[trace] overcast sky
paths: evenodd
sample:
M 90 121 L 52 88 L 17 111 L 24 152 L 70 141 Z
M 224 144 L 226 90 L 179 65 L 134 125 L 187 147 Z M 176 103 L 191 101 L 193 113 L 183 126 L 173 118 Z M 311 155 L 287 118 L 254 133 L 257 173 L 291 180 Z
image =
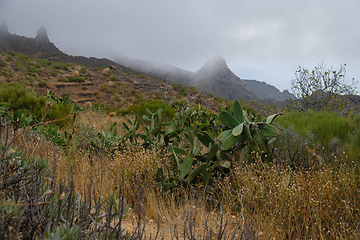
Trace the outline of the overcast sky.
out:
M 299 64 L 310 69 L 322 61 L 328 66 L 339 68 L 340 64 L 347 64 L 346 80 L 360 80 L 360 0 L 196 0 L 47 0 L 0 0 L 0 21 L 4 20 L 10 32 L 29 37 L 35 37 L 38 28 L 42 25 L 47 29 L 49 39 L 62 51 L 71 55 L 75 55 L 112 58 L 121 53 L 132 58 L 162 62 L 191 71 L 196 71 L 204 65 L 207 60 L 215 55 L 223 56 L 231 70 L 242 79 L 254 79 L 264 81 L 281 89 L 290 89 L 290 83 Z

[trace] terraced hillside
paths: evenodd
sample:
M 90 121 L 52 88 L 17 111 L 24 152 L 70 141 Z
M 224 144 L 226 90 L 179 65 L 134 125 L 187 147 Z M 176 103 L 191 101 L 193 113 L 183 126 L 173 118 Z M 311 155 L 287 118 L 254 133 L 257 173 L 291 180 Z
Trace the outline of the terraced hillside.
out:
M 31 58 L 23 54 L 10 51 L 6 52 L 0 51 L 0 83 L 17 83 L 22 84 L 40 94 L 46 94 L 49 90 L 60 96 L 68 96 L 69 99 L 81 105 L 87 102 L 95 102 L 104 103 L 111 108 L 116 109 L 125 109 L 131 105 L 140 103 L 150 99 L 157 100 L 164 100 L 165 94 L 169 102 L 180 102 L 194 98 L 198 93 L 194 87 L 188 87 L 167 83 L 148 75 L 129 70 L 119 69 L 113 66 L 93 68 L 78 64 L 71 63 L 55 62 L 35 58 Z M 203 106 L 216 110 L 218 106 L 226 104 L 227 100 L 219 98 L 214 98 L 209 95 L 197 96 L 197 102 L 201 102 Z

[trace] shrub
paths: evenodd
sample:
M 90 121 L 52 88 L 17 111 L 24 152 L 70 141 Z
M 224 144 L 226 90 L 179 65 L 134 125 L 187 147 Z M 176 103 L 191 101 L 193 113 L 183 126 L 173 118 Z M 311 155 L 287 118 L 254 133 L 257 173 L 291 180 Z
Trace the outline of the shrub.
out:
M 85 79 L 82 77 L 77 77 L 76 80 L 76 82 L 81 82 L 79 83 L 85 82 Z
M 54 63 L 52 67 L 55 69 L 62 70 L 67 70 L 65 71 L 69 70 L 68 64 L 60 62 L 55 62 L 57 63 Z
M 62 77 L 58 78 L 58 81 L 61 82 L 68 82 L 68 80 L 66 78 Z
M 51 73 L 51 76 L 55 77 L 58 76 L 59 72 L 60 74 L 60 71 L 56 69 L 57 70 L 53 70 Z
M 145 74 L 140 74 L 136 76 L 139 78 L 142 79 L 147 79 L 147 75 Z
M 6 67 L 7 65 L 8 64 L 4 61 L 0 61 L 0 68 Z
M 119 95 L 115 95 L 113 98 L 114 101 L 119 102 L 121 101 L 121 99 Z
M 278 119 L 278 122 L 286 128 L 293 126 L 299 133 L 301 137 L 305 138 L 309 131 L 315 135 L 315 141 L 324 146 L 328 151 L 330 148 L 329 142 L 336 137 L 336 138 L 340 139 L 343 144 L 349 141 L 349 133 L 352 132 L 350 127 L 349 120 L 334 113 L 322 112 L 307 111 L 305 112 L 293 112 L 289 113 Z
M 17 59 L 23 62 L 26 62 L 30 60 L 30 58 L 29 57 L 25 55 L 20 53 L 20 54 L 17 55 Z
M 85 85 L 84 87 L 83 85 L 82 90 L 87 90 L 88 89 Z
M 38 84 L 39 87 L 47 87 L 47 83 L 44 81 L 40 81 Z
M 104 85 L 101 87 L 101 91 L 108 92 L 110 91 L 108 89 L 107 86 Z
M 9 56 L 13 56 L 13 58 L 16 54 L 12 51 L 8 51 L 7 53 Z
M 53 62 L 48 60 L 42 60 L 41 62 L 42 66 L 46 67 L 49 66 L 53 65 Z
M 86 74 L 88 70 L 87 69 L 86 67 L 82 67 L 80 71 L 80 73 L 85 74 Z
M 178 91 L 182 88 L 181 87 L 179 84 L 175 83 L 171 84 L 171 86 L 172 86 L 174 90 Z
M 70 114 L 71 110 L 71 103 L 67 101 L 62 101 L 58 103 L 54 102 L 50 108 L 46 111 L 45 105 L 48 100 L 43 96 L 38 96 L 32 92 L 29 91 L 24 87 L 18 84 L 9 84 L 0 86 L 0 102 L 4 102 L 9 104 L 10 108 L 15 111 L 16 110 L 24 109 L 28 110 L 30 114 L 34 115 L 35 119 L 39 121 L 45 117 L 50 120 L 62 118 Z M 63 122 L 58 124 L 64 124 Z M 42 84 L 41 82 L 38 84 Z
M 14 64 L 12 68 L 16 71 L 18 71 L 22 70 L 22 67 L 20 62 L 16 62 L 15 65 Z
M 76 78 L 72 76 L 68 76 L 67 79 L 68 82 L 75 82 L 76 80 Z

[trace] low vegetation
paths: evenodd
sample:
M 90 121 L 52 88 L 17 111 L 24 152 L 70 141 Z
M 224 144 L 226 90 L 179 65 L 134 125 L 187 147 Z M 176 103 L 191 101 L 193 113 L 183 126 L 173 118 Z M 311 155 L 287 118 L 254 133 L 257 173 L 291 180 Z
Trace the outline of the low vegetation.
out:
M 114 109 L 101 102 L 93 101 L 81 107 L 71 102 L 67 96 L 59 97 L 50 91 L 43 95 L 34 93 L 19 85 L 11 83 L 0 85 L 0 201 L 0 235 L 8 239 L 225 239 L 358 239 L 360 235 L 360 196 L 359 179 L 360 117 L 355 114 L 340 116 L 334 113 L 316 111 L 276 113 L 271 106 L 262 110 L 256 107 L 258 103 L 233 102 L 222 105 L 222 99 L 217 99 L 220 111 L 212 111 L 195 101 L 175 100 L 168 96 L 165 100 L 147 100 L 129 105 L 121 109 Z M 39 61 L 41 65 L 61 71 L 74 66 Z M 126 101 L 118 94 L 111 98 L 120 106 Z M 99 69 L 105 80 L 115 72 Z M 132 102 L 143 98 L 138 89 Z M 14 54 L 16 58 L 28 61 L 26 57 Z M 114 86 L 123 85 L 106 85 L 109 93 Z M 90 71 L 78 70 L 84 74 Z

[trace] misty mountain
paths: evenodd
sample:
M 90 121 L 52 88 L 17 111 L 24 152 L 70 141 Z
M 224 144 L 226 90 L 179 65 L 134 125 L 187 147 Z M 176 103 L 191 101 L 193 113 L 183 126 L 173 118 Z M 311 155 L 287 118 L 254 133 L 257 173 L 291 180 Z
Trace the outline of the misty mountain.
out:
M 216 96 L 231 99 L 241 98 L 246 99 L 265 99 L 273 101 L 284 101 L 288 99 L 292 99 L 293 95 L 286 90 L 282 92 L 275 87 L 266 83 L 255 80 L 242 80 L 230 71 L 225 61 L 221 56 L 217 56 L 211 59 L 200 69 L 195 73 L 188 71 L 166 64 L 143 60 L 133 59 L 123 55 L 122 55 L 112 59 L 116 62 L 131 69 L 148 74 L 168 82 L 197 87 L 196 88 L 200 91 L 213 94 Z
M 224 98 L 233 100 L 236 99 L 243 99 L 250 100 L 259 99 L 251 91 L 242 80 L 233 73 L 228 67 L 224 59 L 219 56 L 215 56 L 209 60 L 206 64 L 195 73 L 192 78 L 192 85 L 204 92 L 213 94 L 213 95 Z
M 145 73 L 165 81 L 167 82 L 176 83 L 189 86 L 191 85 L 191 80 L 193 72 L 188 71 L 166 64 L 162 63 L 143 60 L 133 59 L 128 57 L 124 55 L 122 55 L 112 59 L 112 60 L 122 65 L 137 71 L 140 72 Z
M 274 86 L 271 85 L 263 81 L 251 80 L 243 79 L 243 81 L 246 85 L 251 91 L 254 95 L 261 99 L 267 100 L 278 101 L 285 101 L 291 99 L 295 99 L 295 96 L 291 94 L 287 89 L 282 92 Z
M 119 56 L 112 61 L 105 58 L 100 59 L 92 57 L 89 58 L 80 56 L 71 56 L 62 52 L 49 39 L 45 27 L 40 27 L 35 38 L 29 38 L 10 33 L 4 21 L 0 26 L 0 50 L 7 51 L 12 51 L 22 53 L 31 57 L 35 57 L 43 59 L 48 59 L 52 61 L 57 61 L 81 64 L 92 68 L 114 66 L 119 70 L 125 72 L 144 73 L 168 82 L 195 87 L 200 91 L 204 93 L 210 93 L 215 96 L 230 99 L 244 99 L 248 100 L 261 99 L 270 99 L 276 101 L 283 101 L 292 95 L 286 91 L 281 92 L 276 88 L 264 82 L 260 82 L 255 80 L 247 80 L 243 81 L 230 70 L 222 57 L 218 56 L 212 58 L 201 68 L 195 73 L 178 68 L 167 64 L 142 60 L 133 59 L 123 55 Z

